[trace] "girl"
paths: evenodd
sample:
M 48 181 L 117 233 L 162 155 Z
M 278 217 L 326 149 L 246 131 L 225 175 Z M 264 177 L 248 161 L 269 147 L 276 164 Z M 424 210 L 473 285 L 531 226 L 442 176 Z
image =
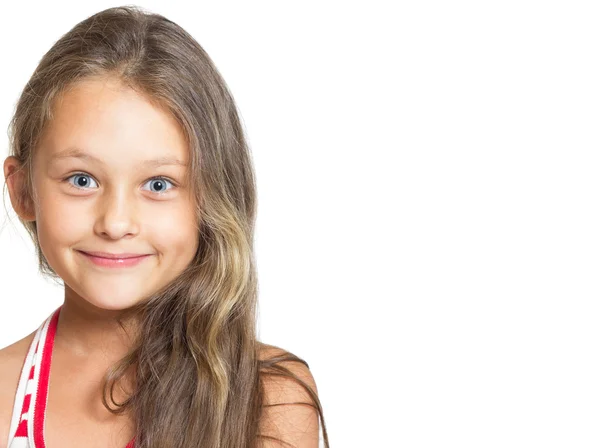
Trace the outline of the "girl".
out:
M 135 7 L 110 8 L 84 20 L 61 38 L 45 55 L 21 94 L 11 125 L 11 149 L 3 167 L 11 203 L 35 244 L 41 272 L 64 283 L 64 303 L 34 332 L 0 352 L 0 448 L 141 447 L 186 447 L 223 448 L 291 446 L 317 448 L 321 425 L 325 447 L 330 446 L 315 383 L 306 362 L 283 349 L 258 342 L 255 330 L 257 286 L 253 248 L 256 197 L 253 166 L 233 98 L 208 55 L 188 33 L 166 18 Z

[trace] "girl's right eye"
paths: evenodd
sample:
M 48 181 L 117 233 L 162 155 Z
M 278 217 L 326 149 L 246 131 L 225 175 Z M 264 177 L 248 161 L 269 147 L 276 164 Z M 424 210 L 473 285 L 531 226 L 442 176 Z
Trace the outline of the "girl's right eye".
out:
M 86 178 L 91 179 L 93 179 L 89 175 L 82 173 L 76 173 L 64 179 L 68 184 L 71 187 L 81 190 L 86 189 L 85 187 L 89 186 L 90 182 L 85 180 Z M 72 184 L 72 183 L 68 181 L 73 178 L 75 178 L 75 185 Z

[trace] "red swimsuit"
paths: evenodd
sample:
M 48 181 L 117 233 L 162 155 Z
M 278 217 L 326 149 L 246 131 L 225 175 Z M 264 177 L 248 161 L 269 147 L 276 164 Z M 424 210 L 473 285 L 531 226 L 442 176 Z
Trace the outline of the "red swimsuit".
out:
M 49 378 L 52 356 L 52 352 L 61 304 L 44 322 L 38 329 L 31 344 L 23 366 L 16 394 L 9 432 L 8 448 L 46 448 L 44 437 L 44 429 L 49 382 Z M 125 448 L 134 448 L 134 440 L 131 440 Z

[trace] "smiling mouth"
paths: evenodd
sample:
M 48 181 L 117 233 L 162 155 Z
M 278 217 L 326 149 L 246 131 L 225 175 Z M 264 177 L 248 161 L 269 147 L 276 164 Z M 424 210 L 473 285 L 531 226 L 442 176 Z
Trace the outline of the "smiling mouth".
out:
M 78 250 L 77 252 L 81 254 L 88 260 L 98 266 L 105 267 L 114 267 L 118 268 L 123 267 L 129 267 L 137 265 L 144 260 L 151 256 L 151 254 L 138 255 L 130 256 L 133 254 L 123 254 L 128 256 L 124 258 L 112 258 L 102 257 Z M 110 255 L 114 256 L 115 255 L 109 254 Z

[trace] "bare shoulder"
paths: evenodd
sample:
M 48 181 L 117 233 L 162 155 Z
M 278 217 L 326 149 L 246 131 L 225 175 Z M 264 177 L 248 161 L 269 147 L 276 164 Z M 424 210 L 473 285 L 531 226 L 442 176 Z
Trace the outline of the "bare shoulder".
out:
M 260 422 L 260 434 L 264 436 L 264 448 L 289 446 L 274 440 L 280 440 L 297 448 L 317 448 L 319 440 L 319 415 L 315 399 L 318 400 L 316 382 L 308 366 L 302 362 L 301 358 L 277 346 L 262 344 L 259 350 L 259 360 L 264 361 L 273 360 L 266 363 L 267 368 L 261 374 L 264 393 L 263 402 L 263 412 Z
M 25 358 L 31 343 L 35 335 L 35 330 L 32 333 L 6 347 L 0 349 L 0 448 L 5 448 L 8 439 L 8 435 L 14 402 L 19 379 Z
M 21 339 L 1 349 L 0 350 L 0 379 L 4 379 L 14 373 L 20 374 L 22 366 L 33 339 L 37 330 L 35 330 Z

